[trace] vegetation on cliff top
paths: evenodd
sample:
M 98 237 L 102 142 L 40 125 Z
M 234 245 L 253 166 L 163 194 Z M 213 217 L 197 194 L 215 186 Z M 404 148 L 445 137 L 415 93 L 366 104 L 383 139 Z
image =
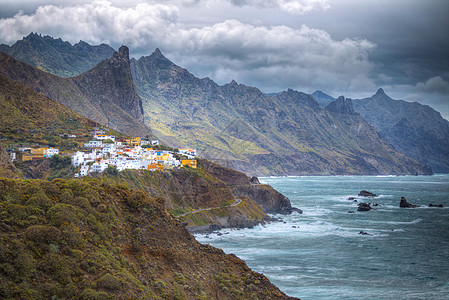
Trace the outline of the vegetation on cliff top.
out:
M 265 276 L 252 272 L 243 261 L 210 246 L 199 244 L 176 219 L 164 209 L 164 200 L 151 198 L 141 191 L 133 191 L 124 184 L 118 184 L 106 177 L 95 179 L 70 180 L 56 179 L 52 181 L 12 179 L 0 179 L 0 299 L 48 299 L 53 297 L 68 299 L 115 299 L 119 298 L 160 299 L 274 299 L 287 297 L 268 281 Z

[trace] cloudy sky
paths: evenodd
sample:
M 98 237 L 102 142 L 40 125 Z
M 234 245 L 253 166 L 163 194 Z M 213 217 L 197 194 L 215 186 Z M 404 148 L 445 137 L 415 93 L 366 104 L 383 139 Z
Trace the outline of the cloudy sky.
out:
M 221 85 L 233 81 L 257 87 L 264 92 L 277 92 L 290 88 L 309 93 L 319 89 L 335 97 L 342 95 L 353 98 L 369 97 L 381 86 L 392 98 L 419 102 L 433 107 L 449 120 L 449 0 L 168 0 L 164 1 L 118 0 L 87 1 L 83 0 L 0 0 L 0 43 L 11 44 L 32 32 L 59 37 L 72 43 L 82 40 L 91 44 L 108 43 L 116 49 L 123 44 L 128 45 L 133 58 L 151 54 L 157 46 L 171 60 L 199 77 L 209 77 Z

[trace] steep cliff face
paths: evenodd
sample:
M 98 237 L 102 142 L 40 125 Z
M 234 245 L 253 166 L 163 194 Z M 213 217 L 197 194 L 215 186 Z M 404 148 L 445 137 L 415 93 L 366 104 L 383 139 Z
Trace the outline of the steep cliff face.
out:
M 114 107 L 118 106 L 139 122 L 143 123 L 143 114 L 142 101 L 136 92 L 131 73 L 129 58 L 129 49 L 125 46 L 121 46 L 119 50 L 113 54 L 112 58 L 103 61 L 94 68 L 72 79 L 84 94 L 92 101 L 96 103 L 109 115 L 113 113 Z M 115 122 L 114 118 L 111 116 L 108 122 Z
M 401 100 L 395 100 L 391 98 L 380 88 L 372 97 L 354 101 L 354 105 L 356 110 L 362 117 L 375 126 L 379 131 L 380 135 L 398 151 L 427 165 L 431 166 L 433 171 L 437 173 L 449 173 L 449 122 L 442 118 L 440 114 L 428 106 L 417 103 L 412 103 Z
M 292 207 L 289 199 L 268 185 L 256 184 L 251 183 L 250 178 L 243 173 L 238 171 L 223 167 L 219 165 L 206 160 L 201 160 L 201 166 L 202 168 L 228 185 L 234 196 L 238 198 L 249 198 L 259 205 L 265 213 L 276 214 L 290 214 L 294 211 L 301 212 L 300 210 Z
M 121 299 L 125 298 L 142 299 L 148 298 L 189 299 L 291 299 L 270 283 L 264 275 L 254 272 L 241 260 L 209 245 L 201 245 L 188 232 L 185 227 L 166 211 L 163 202 L 149 197 L 143 192 L 130 190 L 123 186 L 100 180 L 66 180 L 58 179 L 51 182 L 35 180 L 14 180 L 0 179 L 0 206 L 2 210 L 2 218 L 0 222 L 0 265 L 0 295 L 4 298 L 27 299 L 69 298 L 86 299 Z
M 19 61 L 4 53 L 0 53 L 0 74 L 35 90 L 88 118 L 124 133 L 144 136 L 152 133 L 142 122 L 142 114 L 140 98 L 136 95 L 129 70 L 129 63 L 126 67 L 127 60 L 125 47 L 121 53 L 117 52 L 111 60 L 104 61 L 98 69 L 74 78 L 61 78 L 42 71 Z

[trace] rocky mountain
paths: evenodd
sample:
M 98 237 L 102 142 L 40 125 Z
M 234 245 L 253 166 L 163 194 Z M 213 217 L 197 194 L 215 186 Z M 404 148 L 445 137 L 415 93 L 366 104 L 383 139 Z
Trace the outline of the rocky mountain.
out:
M 101 61 L 111 57 L 114 51 L 110 46 L 103 44 L 96 46 L 91 46 L 85 42 L 81 41 L 73 45 L 60 39 L 55 39 L 49 36 L 44 36 L 31 32 L 28 36 L 10 46 L 4 44 L 0 45 L 0 51 L 10 55 L 21 61 L 36 67 L 42 70 L 60 77 L 70 77 L 78 75 L 87 71 L 93 68 Z
M 311 94 L 311 95 L 320 105 L 320 106 L 324 108 L 325 107 L 332 102 L 336 100 L 336 99 L 329 95 L 319 90 L 318 90 Z
M 234 81 L 223 86 L 218 85 L 208 78 L 199 79 L 184 69 L 174 64 L 157 49 L 151 56 L 131 60 L 131 68 L 138 93 L 143 99 L 143 105 L 148 123 L 156 134 L 172 145 L 197 147 L 200 151 L 200 155 L 226 166 L 252 174 L 264 175 L 313 174 L 429 174 L 429 169 L 393 150 L 380 138 L 375 129 L 355 113 L 350 100 L 341 99 L 327 109 L 322 109 L 316 100 L 309 95 L 291 90 L 280 93 L 274 97 L 266 97 L 259 89 L 239 84 Z
M 143 117 L 140 97 L 136 94 L 129 68 L 129 59 L 127 47 L 121 47 L 119 51 L 114 53 L 113 57 L 100 63 L 97 67 L 87 72 L 72 78 L 62 78 L 45 72 L 19 61 L 4 53 L 0 53 L 0 73 L 19 83 L 23 84 L 44 95 L 59 102 L 65 106 L 94 121 L 108 126 L 126 134 L 151 135 L 151 131 L 142 123 Z
M 120 64 L 103 62 L 91 71 L 70 79 L 70 94 L 77 94 L 76 101 L 65 101 L 66 105 L 73 108 L 81 102 L 85 105 L 91 105 L 91 119 L 100 120 L 104 124 L 109 122 L 112 128 L 124 127 L 129 128 L 133 125 L 111 116 L 111 111 L 124 108 L 133 120 L 142 120 L 139 116 L 143 109 L 145 121 L 158 137 L 175 147 L 193 147 L 199 150 L 200 155 L 226 166 L 254 175 L 351 174 L 429 174 L 429 170 L 422 165 L 401 155 L 384 142 L 373 128 L 353 112 L 349 104 L 345 112 L 338 107 L 323 108 L 312 96 L 291 90 L 268 96 L 256 88 L 239 84 L 234 81 L 223 86 L 219 86 L 209 78 L 198 78 L 169 60 L 157 49 L 149 56 L 130 60 L 130 68 L 137 93 L 142 99 L 141 108 L 135 96 L 129 102 L 120 100 L 107 101 L 110 96 L 121 99 L 119 90 L 103 88 L 100 77 L 119 88 L 124 83 L 131 95 L 134 89 L 129 86 L 131 76 L 117 77 L 103 70 L 117 65 L 127 73 L 126 62 Z M 114 57 L 127 57 L 124 50 L 120 49 Z M 326 97 L 324 93 L 315 93 L 316 97 Z M 120 107 L 111 109 L 116 103 L 122 103 Z M 61 93 L 53 93 L 53 98 L 58 98 Z M 54 89 L 46 87 L 47 92 Z
M 433 171 L 437 173 L 449 173 L 449 122 L 441 117 L 440 113 L 428 106 L 401 100 L 395 100 L 386 95 L 383 89 L 379 89 L 372 97 L 353 101 L 355 109 L 362 117 L 372 124 L 376 126 L 382 138 L 391 144 L 398 151 L 427 165 L 431 166 Z

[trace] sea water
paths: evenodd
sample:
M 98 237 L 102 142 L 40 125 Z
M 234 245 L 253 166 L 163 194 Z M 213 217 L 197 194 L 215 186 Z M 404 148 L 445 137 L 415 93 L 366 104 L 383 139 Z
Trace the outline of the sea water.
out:
M 265 275 L 287 295 L 299 297 L 304 300 L 315 299 L 449 299 L 449 175 L 429 176 L 375 176 L 278 177 L 260 178 L 261 182 L 269 184 L 289 198 L 293 206 L 303 209 L 303 214 L 294 213 L 288 216 L 279 216 L 283 221 L 241 230 L 222 230 L 221 234 L 197 235 L 199 241 L 221 248 L 227 253 L 233 253 L 245 261 L 250 268 Z M 377 203 L 376 210 L 357 212 L 357 206 L 359 202 Z M 410 203 L 423 206 L 413 209 L 398 208 L 402 196 Z M 375 199 L 356 196 L 363 189 L 379 195 Z M 429 203 L 444 204 L 444 208 L 428 208 Z M 357 197 L 357 202 L 353 202 L 349 197 Z

